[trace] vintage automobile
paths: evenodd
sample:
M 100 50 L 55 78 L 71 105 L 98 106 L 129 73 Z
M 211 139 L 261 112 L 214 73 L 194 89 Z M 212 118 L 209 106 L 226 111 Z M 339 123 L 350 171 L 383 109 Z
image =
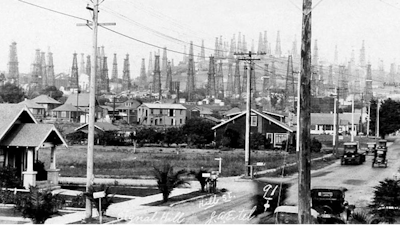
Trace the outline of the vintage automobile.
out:
M 387 149 L 388 148 L 377 148 L 374 152 L 374 157 L 372 161 L 372 167 L 379 166 L 384 166 L 386 169 L 388 161 L 386 157 Z
M 275 210 L 273 216 L 275 225 L 276 224 L 298 224 L 298 206 L 290 206 L 286 205 L 284 206 L 278 206 Z M 316 224 L 317 223 L 318 213 L 315 209 L 311 209 L 312 223 Z
M 366 154 L 370 153 L 374 153 L 376 146 L 376 142 L 369 142 L 365 143 L 367 144 L 367 150 Z
M 343 212 L 345 208 L 346 204 L 345 197 L 345 193 L 347 189 L 343 187 L 331 187 L 317 186 L 311 189 L 312 208 L 316 209 L 319 213 L 324 214 L 339 214 Z
M 343 165 L 351 163 L 352 164 L 361 164 L 366 161 L 365 160 L 366 155 L 365 152 L 361 153 L 360 151 L 359 153 L 359 143 L 357 142 L 348 142 L 344 143 L 344 150 L 343 154 L 341 158 L 341 164 Z
M 387 149 L 387 140 L 381 139 L 383 140 L 379 140 L 377 144 L 376 149 Z

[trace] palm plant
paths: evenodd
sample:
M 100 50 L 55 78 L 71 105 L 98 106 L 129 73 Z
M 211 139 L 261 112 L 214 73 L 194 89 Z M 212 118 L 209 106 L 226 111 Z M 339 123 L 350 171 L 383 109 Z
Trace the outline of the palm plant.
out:
M 162 193 L 163 197 L 163 202 L 167 202 L 169 196 L 173 189 L 187 183 L 188 182 L 183 179 L 182 180 L 182 175 L 186 174 L 186 170 L 179 170 L 178 172 L 174 173 L 173 168 L 174 167 L 167 163 L 163 165 L 160 167 L 162 168 L 154 166 L 154 174 L 157 181 L 159 191 Z
M 381 221 L 391 223 L 395 222 L 395 217 L 399 215 L 400 209 L 399 211 L 400 205 L 400 180 L 386 179 L 384 181 L 380 181 L 379 185 L 378 185 L 373 188 L 375 189 L 372 203 L 369 207 L 372 209 L 371 212 L 375 217 L 380 219 Z
M 370 216 L 364 211 L 356 211 L 351 214 L 351 218 L 349 219 L 348 223 L 355 224 L 368 224 L 370 221 Z
M 16 203 L 16 210 L 21 211 L 23 218 L 30 218 L 34 224 L 44 224 L 45 221 L 53 215 L 58 213 L 58 209 L 62 207 L 65 202 L 58 194 L 54 195 L 49 190 L 45 190 L 41 191 L 36 187 L 31 186 L 29 195 L 20 199 Z

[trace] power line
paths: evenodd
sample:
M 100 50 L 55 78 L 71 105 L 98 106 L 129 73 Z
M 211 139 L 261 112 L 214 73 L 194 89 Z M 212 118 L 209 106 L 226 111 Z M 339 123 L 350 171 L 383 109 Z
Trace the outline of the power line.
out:
M 59 14 L 69 17 L 82 20 L 87 21 L 89 20 L 87 19 L 83 19 L 85 18 L 80 17 L 65 13 L 55 10 L 41 6 L 28 2 L 22 0 L 18 0 L 18 1 L 35 7 L 43 9 L 49 11 Z

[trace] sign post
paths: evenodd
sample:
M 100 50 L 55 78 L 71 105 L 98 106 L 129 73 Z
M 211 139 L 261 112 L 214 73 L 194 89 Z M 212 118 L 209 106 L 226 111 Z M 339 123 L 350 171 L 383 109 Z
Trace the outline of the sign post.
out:
M 98 198 L 99 200 L 99 223 L 102 224 L 102 218 L 101 203 L 101 198 L 104 198 L 106 195 L 104 191 L 100 191 L 102 192 L 94 192 L 93 194 L 93 198 L 96 199 Z

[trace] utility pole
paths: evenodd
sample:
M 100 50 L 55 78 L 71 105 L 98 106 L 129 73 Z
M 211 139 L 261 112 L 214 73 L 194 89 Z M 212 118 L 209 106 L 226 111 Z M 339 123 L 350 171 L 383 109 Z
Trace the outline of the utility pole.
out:
M 333 152 L 336 157 L 338 156 L 338 152 L 339 138 L 338 139 L 339 131 L 338 133 L 339 127 L 339 111 L 338 113 L 339 105 L 339 89 L 337 86 L 336 90 L 336 94 L 335 105 L 336 109 L 334 117 L 335 117 L 335 137 L 334 141 L 335 143 Z
M 368 118 L 367 125 L 367 137 L 369 137 L 370 125 L 370 120 L 371 116 L 370 118 L 371 110 L 371 105 L 369 101 L 368 103 L 368 115 L 367 120 Z
M 312 74 L 311 67 L 311 12 L 312 0 L 303 0 L 302 36 L 301 51 L 301 72 L 300 76 L 301 84 L 299 92 L 300 110 L 299 115 L 300 119 L 298 124 L 300 133 L 299 148 L 299 160 L 298 197 L 299 206 L 298 209 L 298 220 L 299 224 L 312 224 L 311 215 L 311 205 L 310 207 L 311 199 L 310 191 L 311 183 L 311 157 L 310 146 L 311 142 L 310 135 L 310 121 L 311 85 L 310 78 Z
M 351 136 L 351 142 L 355 141 L 354 140 L 354 134 L 355 136 L 354 131 L 354 97 L 355 97 L 353 93 L 352 100 L 352 121 Z
M 93 19 L 92 23 L 81 24 L 77 24 L 77 26 L 92 26 L 93 32 L 93 53 L 92 53 L 94 61 L 92 65 L 91 71 L 89 93 L 89 115 L 88 138 L 87 163 L 87 174 L 86 191 L 89 191 L 89 187 L 94 183 L 93 167 L 94 149 L 94 133 L 95 111 L 95 106 L 96 84 L 97 62 L 97 45 L 98 25 L 116 25 L 115 23 L 99 24 L 98 21 L 98 14 L 99 0 L 93 0 L 93 8 L 88 7 L 90 6 L 85 7 L 89 10 L 93 11 Z M 92 204 L 90 200 L 86 197 L 86 219 L 90 219 L 92 216 Z
M 250 51 L 249 53 L 234 53 L 234 55 L 244 55 L 242 56 L 248 55 L 248 58 L 241 58 L 237 59 L 240 60 L 248 61 L 250 65 L 250 74 L 247 75 L 246 85 L 247 89 L 246 94 L 246 123 L 245 142 L 245 176 L 251 176 L 250 171 L 250 131 L 251 109 L 251 74 L 253 73 L 254 67 L 254 61 L 256 60 L 260 60 L 259 58 L 257 59 L 251 57 L 254 55 L 265 55 L 265 53 L 255 53 L 255 54 Z
M 378 141 L 379 138 L 379 113 L 380 105 L 380 101 L 378 98 L 377 102 L 377 106 L 376 119 L 376 137 Z

